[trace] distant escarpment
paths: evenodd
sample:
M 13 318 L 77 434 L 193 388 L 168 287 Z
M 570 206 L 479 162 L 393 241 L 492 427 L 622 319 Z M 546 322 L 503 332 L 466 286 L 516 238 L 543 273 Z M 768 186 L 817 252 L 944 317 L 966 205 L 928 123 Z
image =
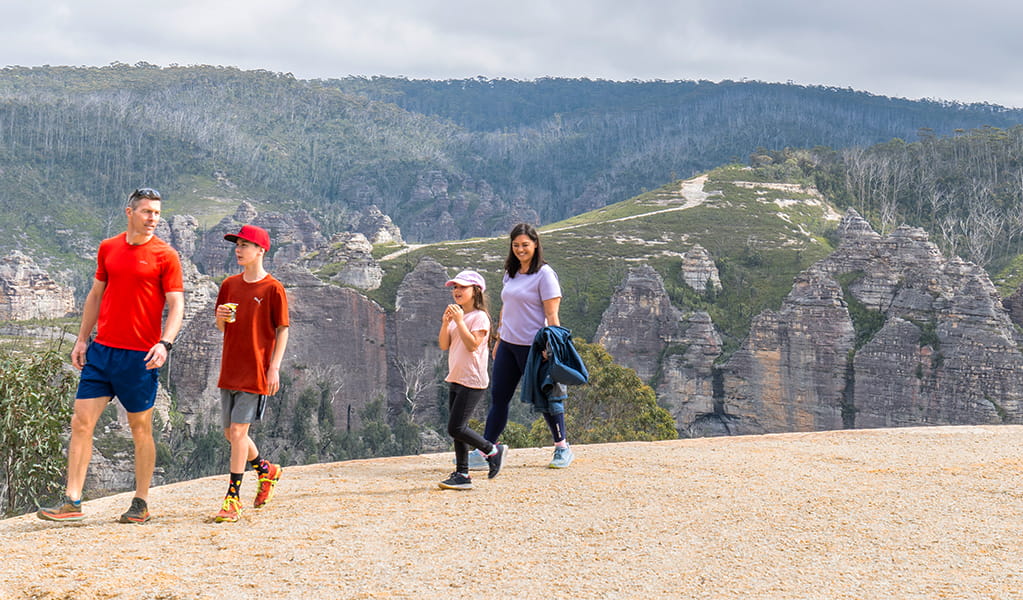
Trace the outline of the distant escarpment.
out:
M 923 230 L 902 226 L 886 236 L 879 235 L 851 208 L 840 223 L 838 249 L 800 274 L 779 308 L 757 314 L 741 347 L 725 359 L 707 317 L 702 313 L 684 314 L 671 306 L 658 276 L 649 269 L 635 268 L 620 286 L 604 316 L 598 338 L 617 360 L 632 367 L 655 386 L 661 403 L 672 409 L 681 433 L 693 435 L 734 434 L 936 424 L 990 424 L 1023 421 L 1023 358 L 1020 335 L 984 269 L 955 257 L 945 258 Z
M 46 271 L 35 263 L 33 259 L 17 250 L 0 260 L 0 320 L 5 321 L 58 318 L 63 317 L 74 311 L 75 307 L 73 290 L 54 281 Z

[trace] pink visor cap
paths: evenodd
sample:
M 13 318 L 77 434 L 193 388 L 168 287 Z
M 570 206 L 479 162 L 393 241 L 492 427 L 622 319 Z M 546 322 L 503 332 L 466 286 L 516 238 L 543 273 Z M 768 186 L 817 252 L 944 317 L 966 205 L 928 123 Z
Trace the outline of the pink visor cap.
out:
M 257 226 L 246 224 L 241 227 L 240 231 L 236 234 L 229 234 L 224 236 L 224 239 L 235 244 L 240 239 L 254 243 L 269 252 L 270 247 L 270 238 L 267 231 Z
M 452 286 L 456 284 L 466 286 L 476 285 L 480 287 L 481 291 L 485 291 L 486 285 L 484 278 L 478 272 L 471 270 L 466 270 L 459 273 L 453 278 L 449 280 L 444 284 L 447 286 Z

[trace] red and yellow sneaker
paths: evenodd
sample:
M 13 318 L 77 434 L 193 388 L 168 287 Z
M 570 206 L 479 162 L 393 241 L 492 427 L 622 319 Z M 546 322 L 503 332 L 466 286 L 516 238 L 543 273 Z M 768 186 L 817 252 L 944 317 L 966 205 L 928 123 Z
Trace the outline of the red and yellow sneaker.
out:
M 227 496 L 225 498 L 221 508 L 215 518 L 215 522 L 236 522 L 239 520 L 242 510 L 240 501 L 237 497 Z
M 255 497 L 253 507 L 260 508 L 270 501 L 274 494 L 275 487 L 283 472 L 283 468 L 279 465 L 270 463 L 268 471 L 259 475 L 259 485 L 257 493 Z

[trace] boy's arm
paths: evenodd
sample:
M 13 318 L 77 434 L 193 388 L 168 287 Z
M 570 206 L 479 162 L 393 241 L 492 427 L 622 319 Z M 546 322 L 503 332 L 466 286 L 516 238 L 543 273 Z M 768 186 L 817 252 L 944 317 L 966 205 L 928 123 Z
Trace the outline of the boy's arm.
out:
M 268 395 L 273 395 L 280 389 L 280 382 L 279 371 L 285 352 L 288 340 L 288 326 L 280 326 L 276 328 L 276 336 L 274 349 L 267 372 L 267 380 L 269 391 Z

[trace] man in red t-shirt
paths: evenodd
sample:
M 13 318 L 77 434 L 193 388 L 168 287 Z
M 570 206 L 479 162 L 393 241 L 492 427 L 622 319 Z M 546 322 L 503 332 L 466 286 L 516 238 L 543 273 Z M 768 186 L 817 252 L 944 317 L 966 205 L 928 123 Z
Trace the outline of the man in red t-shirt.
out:
M 139 188 L 131 194 L 126 208 L 127 228 L 123 234 L 105 240 L 99 245 L 94 283 L 85 301 L 78 338 L 71 354 L 72 363 L 81 373 L 72 416 L 65 499 L 54 506 L 40 509 L 36 514 L 43 519 L 57 521 L 78 521 L 84 518 L 81 506 L 82 493 L 91 456 L 93 432 L 100 416 L 111 399 L 116 396 L 125 408 L 134 443 L 136 491 L 130 508 L 119 520 L 125 523 L 146 523 L 150 518 L 147 503 L 156 457 L 152 428 L 152 415 L 158 384 L 158 368 L 164 365 L 182 323 L 184 302 L 181 262 L 172 247 L 154 235 L 161 213 L 161 195 L 151 188 Z M 88 343 L 94 328 L 98 330 L 95 339 Z M 161 328 L 165 305 L 169 310 Z
M 269 234 L 262 228 L 245 224 L 237 234 L 224 235 L 225 240 L 235 243 L 235 257 L 243 272 L 226 278 L 221 285 L 216 302 L 216 327 L 225 335 L 218 386 L 221 390 L 222 422 L 224 434 L 231 446 L 229 487 L 215 522 L 236 522 L 241 515 L 240 489 L 247 462 L 257 471 L 259 483 L 253 506 L 259 508 L 268 502 L 282 473 L 282 467 L 263 458 L 249 434 L 250 424 L 261 419 L 267 397 L 276 393 L 280 386 L 279 372 L 288 340 L 289 315 L 287 298 L 284 286 L 264 269 L 263 259 L 270 246 Z

